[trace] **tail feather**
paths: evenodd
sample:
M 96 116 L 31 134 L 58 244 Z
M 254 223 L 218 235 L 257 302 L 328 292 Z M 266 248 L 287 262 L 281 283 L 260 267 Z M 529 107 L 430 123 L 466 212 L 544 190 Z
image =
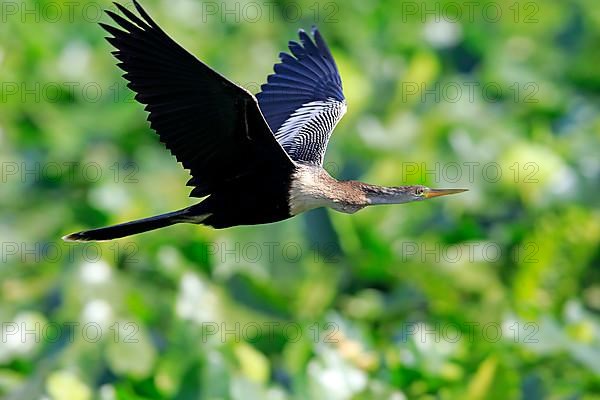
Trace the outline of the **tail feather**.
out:
M 124 237 L 153 230 L 169 226 L 174 224 L 187 222 L 198 223 L 202 221 L 203 217 L 190 215 L 188 208 L 147 218 L 146 218 L 106 227 L 84 231 L 74 233 L 64 236 L 62 240 L 69 241 L 105 241 Z

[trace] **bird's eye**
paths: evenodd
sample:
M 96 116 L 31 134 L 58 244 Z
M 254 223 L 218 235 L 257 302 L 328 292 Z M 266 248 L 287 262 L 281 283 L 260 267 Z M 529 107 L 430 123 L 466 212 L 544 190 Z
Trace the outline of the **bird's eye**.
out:
M 423 196 L 424 192 L 424 188 L 420 187 L 417 187 L 415 190 L 415 195 L 418 196 Z

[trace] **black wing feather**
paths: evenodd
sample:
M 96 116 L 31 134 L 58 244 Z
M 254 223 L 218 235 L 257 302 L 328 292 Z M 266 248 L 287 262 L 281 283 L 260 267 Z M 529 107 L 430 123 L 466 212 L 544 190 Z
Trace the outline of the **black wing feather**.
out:
M 119 4 L 114 3 L 124 17 L 110 11 L 106 11 L 119 28 L 100 23 L 100 25 L 113 36 L 106 39 L 118 50 L 113 53 L 119 61 L 118 66 L 126 72 L 123 76 L 129 81 L 127 86 L 136 92 L 135 99 L 146 105 L 145 110 L 149 112 L 148 119 L 152 128 L 159 134 L 160 139 L 183 166 L 191 172 L 192 178 L 187 184 L 194 187 L 191 196 L 203 197 L 240 177 L 264 169 L 266 174 L 275 169 L 283 173 L 293 168 L 293 163 L 275 139 L 260 110 L 256 100 L 250 93 L 230 81 L 204 64 L 171 39 L 150 17 L 138 2 L 133 0 L 140 17 Z

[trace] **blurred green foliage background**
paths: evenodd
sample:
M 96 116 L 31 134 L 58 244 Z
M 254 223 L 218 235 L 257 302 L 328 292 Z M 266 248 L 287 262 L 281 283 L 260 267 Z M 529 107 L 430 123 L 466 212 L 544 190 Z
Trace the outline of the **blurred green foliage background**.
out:
M 143 107 L 133 101 L 97 22 L 109 20 L 100 10 L 115 7 L 108 2 L 2 0 L 0 7 L 0 157 L 1 161 L 0 222 L 0 397 L 10 399 L 463 399 L 600 399 L 600 157 L 600 11 L 596 0 L 546 1 L 276 1 L 203 2 L 199 0 L 143 1 L 143 5 L 167 32 L 206 63 L 256 93 L 296 30 L 317 24 L 332 49 L 342 75 L 349 108 L 331 140 L 325 164 L 334 176 L 390 185 L 420 183 L 435 187 L 468 187 L 468 193 L 419 204 L 377 207 L 349 216 L 321 209 L 278 224 L 222 230 L 183 225 L 104 244 L 64 244 L 59 237 L 71 232 L 165 212 L 192 204 L 185 183 L 189 177 L 149 129 Z

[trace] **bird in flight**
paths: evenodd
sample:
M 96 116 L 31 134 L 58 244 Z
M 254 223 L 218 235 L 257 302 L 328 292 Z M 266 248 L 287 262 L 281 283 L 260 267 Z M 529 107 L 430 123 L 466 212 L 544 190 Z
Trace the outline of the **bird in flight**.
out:
M 327 45 L 317 29 L 313 28 L 312 37 L 303 30 L 299 31 L 299 42 L 289 41 L 290 54 L 281 52 L 280 61 L 256 97 L 246 90 L 227 79 L 192 55 L 167 35 L 137 2 L 133 0 L 138 16 L 120 4 L 114 3 L 123 16 L 110 11 L 105 11 L 119 27 L 100 24 L 112 37 L 105 38 L 118 50 L 113 52 L 130 88 L 136 93 L 135 99 L 145 105 L 151 127 L 174 156 L 192 176 L 187 185 L 193 187 L 190 196 L 202 199 L 199 203 L 177 211 L 107 227 L 74 233 L 63 237 L 69 241 L 99 241 L 119 238 L 181 223 L 202 224 L 216 228 L 269 223 L 284 220 L 314 208 L 329 207 L 344 213 L 353 213 L 369 205 L 407 203 L 465 191 L 465 189 L 432 189 L 422 185 L 411 186 L 381 187 L 357 181 L 340 181 L 332 177 L 322 166 L 327 145 L 332 132 L 346 111 L 346 103 L 337 66 Z

